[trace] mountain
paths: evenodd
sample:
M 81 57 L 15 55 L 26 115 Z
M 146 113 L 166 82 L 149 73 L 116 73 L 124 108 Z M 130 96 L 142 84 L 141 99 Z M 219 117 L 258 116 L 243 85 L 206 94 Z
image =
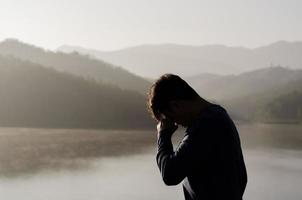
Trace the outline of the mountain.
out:
M 24 60 L 28 60 L 44 66 L 51 67 L 57 70 L 66 72 L 70 73 L 90 79 L 94 79 L 99 82 L 114 84 L 123 89 L 137 91 L 145 95 L 151 83 L 143 78 L 133 74 L 120 67 L 114 66 L 100 60 L 94 59 L 89 56 L 81 55 L 77 53 L 66 54 L 68 53 L 47 51 L 41 48 L 32 45 L 26 44 L 14 39 L 8 39 L 1 42 L 0 45 L 0 55 L 9 55 Z
M 302 76 L 302 70 L 294 70 L 289 68 L 278 66 L 274 66 L 242 73 L 238 75 L 224 75 L 202 74 L 185 78 L 199 93 L 200 95 L 210 99 L 225 100 L 231 100 L 248 96 L 255 95 L 266 92 L 271 94 L 273 90 L 286 84 L 292 81 L 299 80 Z M 278 93 L 278 90 L 273 93 Z
M 230 100 L 226 100 L 219 101 L 227 107 L 236 118 L 242 120 L 266 122 L 272 122 L 277 123 L 284 122 L 288 123 L 289 122 L 297 123 L 298 122 L 302 123 L 301 111 L 302 86 L 302 77 L 298 80 L 292 81 L 286 84 L 282 85 L 263 92 L 243 97 Z
M 150 123 L 148 115 L 145 111 L 145 95 L 148 89 L 150 82 L 121 68 L 116 67 L 94 58 L 89 55 L 81 55 L 75 52 L 71 53 L 52 52 L 14 40 L 6 40 L 0 44 L 0 61 L 1 65 L 0 78 L 0 103 L 4 105 L 0 109 L 0 125 L 35 126 L 66 127 L 106 127 L 110 128 L 117 127 L 148 127 Z M 204 98 L 223 104 L 229 111 L 234 119 L 254 121 L 299 121 L 301 116 L 300 97 L 302 90 L 302 70 L 271 64 L 271 67 L 260 67 L 237 74 L 228 75 L 210 73 L 200 73 L 188 76 L 182 76 Z M 294 49 L 288 42 L 279 42 L 269 46 L 253 49 L 268 55 L 271 51 L 270 59 L 276 54 L 281 54 L 284 49 L 293 53 L 283 53 L 287 58 L 299 55 L 299 49 L 297 45 Z M 187 58 L 195 54 L 195 50 L 190 52 L 191 47 L 185 47 L 186 51 L 182 47 L 176 50 Z M 224 48 L 227 56 L 229 47 L 219 46 L 206 47 L 213 50 Z M 163 55 L 168 49 L 154 53 Z M 140 52 L 140 47 L 131 50 Z M 244 48 L 236 48 L 236 51 L 240 51 Z M 244 49 L 245 52 L 253 50 Z M 155 52 L 158 46 L 154 46 Z M 157 62 L 154 56 L 153 62 Z M 241 62 L 240 59 L 234 62 Z M 170 53 L 175 52 L 171 49 Z
M 202 97 L 223 104 L 228 109 L 234 118 L 242 120 L 257 121 L 267 122 L 274 121 L 301 121 L 300 113 L 301 105 L 300 96 L 302 92 L 302 70 L 295 70 L 283 67 L 277 66 L 247 72 L 237 75 L 230 75 L 220 76 L 209 74 L 203 74 L 191 77 L 186 77 L 186 79 L 198 92 Z
M 60 72 L 48 67 L 28 61 L 21 60 L 10 56 L 0 56 L 0 126 L 30 127 L 79 128 L 86 128 L 137 129 L 150 128 L 152 124 L 151 119 L 146 110 L 146 98 L 142 95 L 133 91 L 123 90 L 115 86 L 86 79 L 64 72 Z
M 230 47 L 222 45 L 215 45 L 195 46 L 171 44 L 149 45 L 144 45 L 113 51 L 102 51 L 87 49 L 81 47 L 65 45 L 58 48 L 58 51 L 65 52 L 78 52 L 82 54 L 90 55 L 114 64 L 123 66 L 128 70 L 140 76 L 153 78 L 157 77 L 166 72 L 178 74 L 182 76 L 191 76 L 203 73 L 208 73 L 224 75 L 231 74 L 239 74 L 245 72 L 263 68 L 273 65 L 287 66 L 296 69 L 302 69 L 302 42 L 292 42 L 280 41 L 269 45 L 252 49 L 241 47 Z

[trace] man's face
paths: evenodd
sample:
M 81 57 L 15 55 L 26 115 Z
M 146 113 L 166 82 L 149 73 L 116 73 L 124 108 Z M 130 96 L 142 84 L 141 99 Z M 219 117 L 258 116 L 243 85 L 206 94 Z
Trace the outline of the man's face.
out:
M 167 118 L 174 122 L 178 125 L 184 126 L 186 125 L 185 120 L 184 114 L 185 112 L 184 106 L 182 102 L 180 101 L 171 101 L 170 104 L 169 108 L 168 108 L 163 111 L 161 115 L 162 117 L 162 119 L 167 119 Z

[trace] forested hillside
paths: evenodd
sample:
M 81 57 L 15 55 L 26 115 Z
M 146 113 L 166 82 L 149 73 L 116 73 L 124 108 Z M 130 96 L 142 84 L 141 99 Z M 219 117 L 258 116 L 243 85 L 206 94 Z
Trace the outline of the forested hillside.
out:
M 268 122 L 297 122 L 301 121 L 300 111 L 302 103 L 299 99 L 302 91 L 302 70 L 295 70 L 279 66 L 274 66 L 243 73 L 238 75 L 225 75 L 203 74 L 191 77 L 185 77 L 188 81 L 199 93 L 204 98 L 218 102 L 226 106 L 231 114 L 235 119 L 242 120 Z
M 296 91 L 298 90 L 295 90 L 280 96 L 271 101 L 264 106 L 262 111 L 259 109 L 256 117 L 262 120 L 263 121 L 267 121 L 294 122 L 302 122 L 302 90 Z
M 136 92 L 128 90 L 123 90 L 113 85 L 101 83 L 54 70 L 32 62 L 24 61 L 11 57 L 0 56 L 0 126 L 34 127 L 89 128 L 111 128 L 115 129 L 122 128 L 138 128 L 138 129 L 151 127 L 152 122 L 146 110 L 145 101 L 146 100 L 144 96 Z

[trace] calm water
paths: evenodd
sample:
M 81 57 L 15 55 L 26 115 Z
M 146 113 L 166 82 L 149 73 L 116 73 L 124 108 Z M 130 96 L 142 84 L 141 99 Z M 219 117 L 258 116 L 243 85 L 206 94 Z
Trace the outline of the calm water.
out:
M 155 139 L 152 131 L 136 132 L 124 131 L 82 131 L 64 130 L 0 129 L 1 150 L 7 152 L 0 154 L 0 199 L 51 200 L 97 200 L 101 199 L 112 200 L 154 199 L 159 200 L 173 199 L 177 200 L 183 199 L 181 185 L 170 187 L 164 185 L 161 178 L 155 162 Z M 275 125 L 256 124 L 252 125 L 237 125 L 240 133 L 249 177 L 247 188 L 244 199 L 251 200 L 263 199 L 282 200 L 286 199 L 297 200 L 302 200 L 302 125 Z M 107 149 L 113 148 L 121 153 L 114 151 L 96 150 L 94 146 Z M 174 143 L 178 142 L 179 137 L 174 137 Z M 44 146 L 45 152 L 39 144 Z M 85 138 L 94 138 L 91 141 Z M 34 161 L 35 165 L 29 165 Z M 12 156 L 18 159 L 13 159 Z

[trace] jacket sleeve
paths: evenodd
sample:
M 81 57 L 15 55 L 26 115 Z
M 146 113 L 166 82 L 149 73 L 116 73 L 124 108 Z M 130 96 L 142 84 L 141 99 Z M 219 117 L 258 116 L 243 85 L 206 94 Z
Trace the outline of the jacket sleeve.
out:
M 173 147 L 171 139 L 172 134 L 168 133 L 159 133 L 158 136 L 158 151 L 156 157 L 157 164 L 161 173 L 163 180 L 166 185 L 176 185 L 180 183 L 188 174 L 197 163 L 207 155 L 209 148 L 205 147 L 208 146 L 206 143 L 201 141 L 200 133 L 194 134 L 187 134 L 182 140 L 175 151 L 173 151 Z

